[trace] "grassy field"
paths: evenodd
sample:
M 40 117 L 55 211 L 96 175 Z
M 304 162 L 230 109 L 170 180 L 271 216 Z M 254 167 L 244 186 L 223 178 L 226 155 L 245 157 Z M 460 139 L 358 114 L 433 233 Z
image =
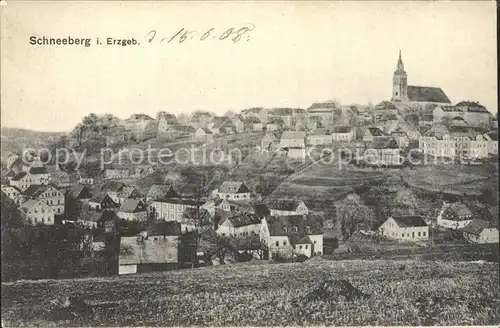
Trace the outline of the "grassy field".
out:
M 105 278 L 51 281 L 21 281 L 10 284 L 2 283 L 2 314 L 3 326 L 16 325 L 63 326 L 127 326 L 230 325 L 234 326 L 293 325 L 490 325 L 499 323 L 498 276 L 498 266 L 486 263 L 398 261 L 330 261 L 318 259 L 296 264 L 238 264 L 168 272 Z M 81 296 L 88 304 L 94 305 L 93 310 L 78 317 L 54 318 L 52 301 L 71 295 Z M 349 301 L 329 290 L 319 294 L 318 286 L 329 280 L 347 279 L 356 289 L 369 296 Z

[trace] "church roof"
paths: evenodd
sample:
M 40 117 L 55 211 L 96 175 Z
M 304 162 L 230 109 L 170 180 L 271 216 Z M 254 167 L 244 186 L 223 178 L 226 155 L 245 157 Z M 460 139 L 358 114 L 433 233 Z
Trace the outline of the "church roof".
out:
M 410 101 L 423 102 L 452 103 L 441 88 L 434 87 L 410 86 L 407 87 L 407 94 Z

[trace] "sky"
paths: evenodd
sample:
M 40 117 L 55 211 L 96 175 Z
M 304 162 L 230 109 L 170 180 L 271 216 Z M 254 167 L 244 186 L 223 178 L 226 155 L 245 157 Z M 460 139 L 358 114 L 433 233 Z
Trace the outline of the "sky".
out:
M 270 107 L 282 106 L 307 108 L 314 102 L 337 99 L 342 104 L 377 102 L 390 99 L 393 73 L 396 68 L 398 53 L 401 48 L 409 85 L 440 86 L 453 103 L 466 100 L 478 101 L 495 114 L 497 110 L 496 10 L 494 1 L 460 2 L 299 2 L 164 2 L 25 2 L 3 2 L 1 13 L 1 125 L 44 131 L 69 131 L 88 113 L 111 113 L 121 118 L 127 118 L 133 113 L 145 113 L 155 117 L 157 112 L 163 110 L 178 114 L 201 109 L 221 114 L 255 106 Z M 30 45 L 31 36 L 53 38 L 91 38 L 91 47 L 62 45 Z M 254 25 L 236 44 L 229 39 L 219 40 L 219 36 L 232 26 L 235 30 Z M 107 37 L 136 39 L 140 44 L 135 46 L 96 45 L 96 37 L 104 44 Z M 171 39 L 181 28 L 198 31 L 190 34 L 194 39 L 178 43 L 179 36 L 170 43 L 159 43 L 161 38 Z M 147 42 L 146 33 L 156 29 L 156 37 L 151 43 Z M 203 42 L 199 38 L 212 27 L 209 35 Z

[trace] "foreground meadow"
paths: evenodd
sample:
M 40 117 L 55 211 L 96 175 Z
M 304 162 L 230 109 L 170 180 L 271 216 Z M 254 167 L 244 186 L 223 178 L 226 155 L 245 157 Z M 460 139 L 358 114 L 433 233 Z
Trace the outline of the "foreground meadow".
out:
M 496 264 L 463 262 L 405 261 L 330 261 L 314 259 L 303 263 L 285 264 L 239 264 L 117 277 L 68 280 L 21 281 L 2 284 L 2 326 L 34 325 L 41 326 L 165 326 L 208 325 L 214 326 L 317 325 L 498 325 L 499 318 L 498 268 Z M 323 292 L 311 298 L 311 292 L 326 281 L 345 279 L 367 297 L 350 300 Z M 66 317 L 54 312 L 58 300 L 68 296 L 80 297 L 93 306 L 92 311 Z

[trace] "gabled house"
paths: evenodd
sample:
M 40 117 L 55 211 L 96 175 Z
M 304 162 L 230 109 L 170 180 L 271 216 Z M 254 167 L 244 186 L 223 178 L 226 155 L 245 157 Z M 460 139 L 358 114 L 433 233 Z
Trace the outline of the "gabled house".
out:
M 107 193 L 103 192 L 102 192 L 91 198 L 88 202 L 90 209 L 99 211 L 102 210 L 113 210 L 118 208 L 119 204 L 114 201 Z
M 63 214 L 65 209 L 65 198 L 64 193 L 59 190 L 53 186 L 36 185 L 32 185 L 23 192 L 23 195 L 28 199 L 34 199 L 39 200 L 45 203 L 52 208 L 54 214 Z
M 387 136 L 382 130 L 376 127 L 370 127 L 366 129 L 363 135 L 363 141 L 367 142 L 371 142 L 372 141 L 376 138 L 379 137 L 383 137 Z
M 433 125 L 434 121 L 434 116 L 431 114 L 424 114 L 419 121 L 419 126 L 422 127 L 429 127 Z
M 333 141 L 342 142 L 347 142 L 351 141 L 355 139 L 355 135 L 353 127 L 349 126 L 335 126 L 334 128 L 333 126 L 332 139 Z
M 465 204 L 458 202 L 450 204 L 444 203 L 437 217 L 436 224 L 438 226 L 450 229 L 459 229 L 463 228 L 469 224 L 473 220 L 472 213 L 470 210 Z
M 337 108 L 336 104 L 333 102 L 324 102 L 320 103 L 313 103 L 307 110 L 310 119 L 315 116 L 315 121 L 323 127 L 329 127 L 333 126 L 334 112 Z
M 179 262 L 179 246 L 180 224 L 173 222 L 157 222 L 138 235 L 129 237 L 128 235 L 120 238 L 119 266 L 118 275 L 157 271 L 161 271 L 177 269 Z
M 107 193 L 112 199 L 115 203 L 119 204 L 120 203 L 119 194 L 126 186 L 126 184 L 122 182 L 118 181 L 107 181 L 101 186 L 100 191 L 103 192 Z
M 249 213 L 244 214 L 240 214 L 236 215 L 226 218 L 220 222 L 216 231 L 219 235 L 223 236 L 227 236 L 240 237 L 252 235 L 256 236 L 260 234 L 261 224 L 261 218 L 255 214 Z
M 213 218 L 207 210 L 200 208 L 195 208 L 191 207 L 185 209 L 181 217 L 178 221 L 181 225 L 181 232 L 183 233 L 190 232 L 202 227 L 213 227 L 214 223 Z
M 128 199 L 137 199 L 142 197 L 141 193 L 136 187 L 132 186 L 125 186 L 118 192 L 118 196 L 119 204 L 125 203 L 123 202 Z
M 21 204 L 20 209 L 25 215 L 28 224 L 34 225 L 38 224 L 49 225 L 54 225 L 55 221 L 54 213 L 52 208 L 44 202 L 40 200 L 35 199 L 31 199 Z
M 413 241 L 417 242 L 422 241 L 427 241 L 429 238 L 429 227 L 423 218 L 419 216 L 391 216 L 379 227 L 378 231 L 380 235 L 388 238 L 397 240 L 402 241 Z
M 171 134 L 175 131 L 172 129 L 176 124 L 177 126 L 177 120 L 174 114 L 169 113 L 165 112 L 159 112 L 157 117 L 158 121 L 158 125 L 157 129 L 158 135 L 167 134 Z
M 118 210 L 117 213 L 118 218 L 123 219 L 129 221 L 147 221 L 147 209 L 146 205 L 142 200 L 138 199 L 125 199 L 124 201 Z
M 237 133 L 240 133 L 244 131 L 244 122 L 241 118 L 241 117 L 238 116 L 231 118 L 231 122 L 235 128 L 235 129 Z
M 90 188 L 84 185 L 76 185 L 69 188 L 66 193 L 66 199 L 79 200 L 89 200 L 92 196 Z
M 398 130 L 391 132 L 390 135 L 390 136 L 394 138 L 398 144 L 399 147 L 401 148 L 405 148 L 409 146 L 409 140 L 410 140 L 406 132 Z
M 312 131 L 311 131 L 307 137 L 307 143 L 310 145 L 321 145 L 330 144 L 332 141 L 332 136 L 330 130 L 329 130 L 325 128 L 317 128 Z
M 216 193 L 219 198 L 229 200 L 243 200 L 245 201 L 250 200 L 251 192 L 249 188 L 241 181 L 224 181 L 219 188 Z
M 275 201 L 269 205 L 270 215 L 275 216 L 280 216 L 301 215 L 308 215 L 308 208 L 303 201 L 299 200 L 280 199 Z
M 467 241 L 478 244 L 495 243 L 499 243 L 499 234 L 498 227 L 493 223 L 485 220 L 473 219 L 468 225 L 461 229 L 464 237 Z
M 401 158 L 401 151 L 397 142 L 393 137 L 376 137 L 370 144 L 364 158 L 366 163 L 370 165 L 385 166 L 397 166 L 402 165 Z
M 22 192 L 17 187 L 6 185 L 2 185 L 1 187 L 1 191 L 10 199 L 17 205 L 20 205 L 21 202 L 25 202 L 23 201 L 21 201 Z
M 210 199 L 205 202 L 202 206 L 201 208 L 208 211 L 211 216 L 215 216 L 215 214 L 216 210 L 220 210 L 228 212 L 231 210 L 231 206 L 229 202 L 225 199 L 217 198 L 213 199 Z
M 194 135 L 194 140 L 198 141 L 202 141 L 209 142 L 213 141 L 214 137 L 214 135 L 213 131 L 208 128 L 205 127 L 201 127 L 197 129 Z
M 299 215 L 297 216 L 272 216 L 262 219 L 260 234 L 261 242 L 268 246 L 270 258 L 274 259 L 283 258 L 292 258 L 300 255 L 304 255 L 309 258 L 315 255 L 321 255 L 323 252 L 323 228 L 320 220 L 306 215 Z
M 9 185 L 16 187 L 23 191 L 27 189 L 30 185 L 48 185 L 50 177 L 45 167 L 30 167 L 28 172 L 23 171 L 18 173 L 13 177 L 9 181 Z
M 151 218 L 155 220 L 171 221 L 175 221 L 180 222 L 182 218 L 183 214 L 187 208 L 195 208 L 203 205 L 192 199 L 182 198 L 169 198 L 167 199 L 151 200 L 147 203 L 148 213 Z
M 142 114 L 132 114 L 129 119 L 124 120 L 124 127 L 129 131 L 142 133 L 146 131 L 155 121 L 153 118 L 148 115 L 144 114 L 140 113 Z
M 151 200 L 158 201 L 170 198 L 178 198 L 179 194 L 176 192 L 171 184 L 153 184 L 150 188 L 146 195 L 146 201 L 153 201 Z

